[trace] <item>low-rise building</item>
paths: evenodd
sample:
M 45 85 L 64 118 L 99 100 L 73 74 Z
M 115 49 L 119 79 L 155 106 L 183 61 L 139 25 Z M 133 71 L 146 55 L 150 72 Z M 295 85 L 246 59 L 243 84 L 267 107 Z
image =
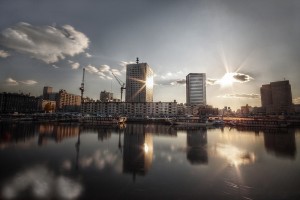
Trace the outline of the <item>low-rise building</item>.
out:
M 21 113 L 33 113 L 38 111 L 38 98 L 31 96 L 28 94 L 9 93 L 3 92 L 5 93 L 0 93 L 0 113 L 12 113 L 16 112 Z

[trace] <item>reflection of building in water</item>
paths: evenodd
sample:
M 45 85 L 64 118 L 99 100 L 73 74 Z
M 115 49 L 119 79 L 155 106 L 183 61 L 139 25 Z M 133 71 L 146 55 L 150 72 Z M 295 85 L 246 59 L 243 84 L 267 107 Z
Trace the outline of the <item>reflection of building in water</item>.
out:
M 99 140 L 103 141 L 108 139 L 111 138 L 111 129 L 107 129 L 103 128 L 101 129 L 99 129 L 97 130 L 98 134 L 98 140 Z
M 153 154 L 153 146 L 152 133 L 147 132 L 145 129 L 145 125 L 128 125 L 125 130 L 124 136 L 123 163 L 123 173 L 128 173 L 133 174 L 134 179 L 136 175 L 145 175 L 150 168 L 152 164 Z
M 13 143 L 17 143 L 21 142 L 26 143 L 26 141 L 34 137 L 35 137 L 35 125 L 30 123 L 0 123 L 0 144 L 1 146 L 6 144 Z
M 267 152 L 275 154 L 275 156 L 284 157 L 288 157 L 294 159 L 296 155 L 296 149 L 295 134 L 295 130 L 291 129 L 273 129 L 264 131 L 264 141 L 265 147 Z
M 208 156 L 206 147 L 207 143 L 207 130 L 205 129 L 202 129 L 198 130 L 187 130 L 187 158 L 190 162 L 192 164 L 206 164 L 208 161 Z
M 39 135 L 38 144 L 41 145 L 46 144 L 48 139 L 49 139 L 53 140 L 57 142 L 61 142 L 63 139 L 68 138 L 74 137 L 78 135 L 80 131 L 78 125 L 59 125 L 45 124 L 41 124 L 38 129 Z

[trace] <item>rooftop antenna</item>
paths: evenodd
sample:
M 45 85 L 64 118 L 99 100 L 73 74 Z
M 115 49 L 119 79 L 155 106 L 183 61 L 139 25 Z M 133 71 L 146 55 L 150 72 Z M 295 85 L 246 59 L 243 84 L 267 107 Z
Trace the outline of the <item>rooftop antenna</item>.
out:
M 136 64 L 139 64 L 139 58 L 137 56 L 136 60 Z

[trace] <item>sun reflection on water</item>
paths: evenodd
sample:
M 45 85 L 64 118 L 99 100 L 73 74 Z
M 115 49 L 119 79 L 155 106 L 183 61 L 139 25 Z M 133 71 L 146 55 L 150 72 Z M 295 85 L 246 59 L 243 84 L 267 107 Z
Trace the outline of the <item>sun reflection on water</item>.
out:
M 255 162 L 255 154 L 252 152 L 248 152 L 231 145 L 225 144 L 217 144 L 216 146 L 216 150 L 218 154 L 222 157 L 226 158 L 230 165 L 237 166 L 235 167 L 242 165 L 250 164 Z

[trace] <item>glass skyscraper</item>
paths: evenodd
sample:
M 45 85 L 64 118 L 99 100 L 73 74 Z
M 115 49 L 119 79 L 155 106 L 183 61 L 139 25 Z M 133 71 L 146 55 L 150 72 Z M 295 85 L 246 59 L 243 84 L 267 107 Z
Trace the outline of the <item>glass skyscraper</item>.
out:
M 189 73 L 186 77 L 186 101 L 187 105 L 201 105 L 205 106 L 206 104 L 206 74 L 204 73 Z

